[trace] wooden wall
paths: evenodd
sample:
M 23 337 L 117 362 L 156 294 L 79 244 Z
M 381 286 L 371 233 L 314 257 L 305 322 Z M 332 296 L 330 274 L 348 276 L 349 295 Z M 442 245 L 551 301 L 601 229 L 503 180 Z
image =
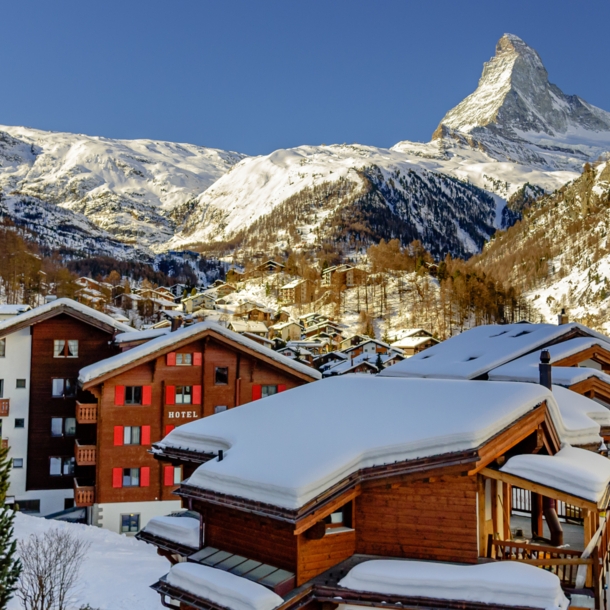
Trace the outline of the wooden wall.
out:
M 356 552 L 356 530 L 329 534 L 318 540 L 309 540 L 304 533 L 298 536 L 298 554 L 297 587 L 351 556 Z
M 477 519 L 477 477 L 441 477 L 436 480 L 363 488 L 363 493 L 356 499 L 356 528 L 357 534 L 356 553 L 448 561 L 476 562 L 478 554 Z

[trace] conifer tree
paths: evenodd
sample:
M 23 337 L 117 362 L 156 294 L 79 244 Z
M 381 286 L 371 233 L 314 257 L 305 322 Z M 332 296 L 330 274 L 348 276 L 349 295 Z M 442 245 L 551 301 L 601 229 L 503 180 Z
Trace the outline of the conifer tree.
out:
M 8 448 L 0 448 L 0 455 L 0 610 L 5 610 L 14 591 L 21 571 L 21 564 L 16 555 L 16 542 L 13 538 L 14 511 L 5 503 L 6 494 L 9 486 L 9 475 L 12 461 L 8 459 Z

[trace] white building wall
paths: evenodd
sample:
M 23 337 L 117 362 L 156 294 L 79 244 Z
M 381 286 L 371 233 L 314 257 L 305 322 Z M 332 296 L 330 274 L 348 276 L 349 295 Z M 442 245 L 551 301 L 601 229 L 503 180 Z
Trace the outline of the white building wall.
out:
M 95 504 L 92 508 L 92 524 L 121 534 L 121 516 L 125 514 L 140 514 L 140 529 L 144 528 L 153 517 L 166 515 L 172 512 L 178 511 L 182 509 L 182 505 L 180 500 L 166 501 L 131 502 L 119 503 L 109 503 Z

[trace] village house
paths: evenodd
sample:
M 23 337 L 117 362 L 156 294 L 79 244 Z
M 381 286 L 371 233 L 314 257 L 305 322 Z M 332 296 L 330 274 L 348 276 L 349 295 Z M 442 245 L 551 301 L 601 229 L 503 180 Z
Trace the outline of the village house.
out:
M 216 324 L 204 322 L 184 327 L 149 340 L 145 343 L 80 370 L 78 381 L 82 391 L 90 393 L 91 399 L 77 406 L 77 419 L 87 431 L 86 438 L 76 436 L 76 462 L 87 463 L 89 475 L 75 478 L 75 505 L 89 507 L 90 523 L 123 533 L 138 531 L 151 517 L 180 509 L 180 501 L 172 492 L 183 477 L 179 470 L 155 460 L 150 453 L 151 444 L 161 439 L 176 426 L 231 409 L 266 396 L 287 390 L 319 378 L 320 374 L 309 367 L 284 357 L 246 338 Z
M 358 285 L 365 285 L 369 275 L 367 271 L 350 265 L 345 264 L 343 265 L 329 267 L 323 270 L 321 276 L 321 285 L 326 286 L 335 285 L 341 287 L 351 288 Z
M 230 417 L 199 420 L 175 429 L 152 449 L 161 463 L 183 466 L 185 479 L 176 492 L 191 512 L 153 519 L 137 537 L 155 545 L 174 565 L 153 586 L 165 604 L 180 604 L 181 609 L 233 607 L 233 598 L 252 608 L 291 610 L 299 608 L 345 610 L 354 606 L 451 609 L 567 608 L 571 596 L 573 607 L 606 609 L 605 567 L 610 550 L 605 515 L 609 503 L 610 461 L 597 453 L 570 446 L 575 438 L 590 446 L 601 441 L 599 424 L 584 415 L 579 401 L 592 401 L 565 389 L 557 393 L 540 383 L 441 380 L 372 376 L 341 376 L 305 386 L 232 412 Z M 513 513 L 516 488 L 531 494 L 532 517 L 527 521 Z M 561 524 L 558 517 L 564 505 L 578 510 L 582 525 Z M 542 514 L 550 530 L 550 540 L 543 540 Z M 563 545 L 564 530 L 574 538 L 569 547 Z M 532 530 L 523 536 L 523 522 Z
M 404 329 L 395 333 L 391 346 L 401 350 L 407 358 L 440 342 L 432 334 L 425 330 L 420 328 Z
M 297 341 L 301 339 L 302 329 L 301 325 L 297 322 L 293 321 L 287 321 L 289 322 L 278 323 L 269 327 L 269 338 L 278 337 L 285 341 Z
M 268 260 L 263 263 L 257 266 L 256 269 L 259 273 L 269 274 L 273 274 L 283 272 L 285 267 L 284 265 L 276 261 L 272 260 Z
M 254 306 L 246 311 L 244 315 L 247 319 L 252 321 L 263 322 L 267 326 L 273 325 L 274 309 L 258 306 Z
M 285 304 L 305 304 L 310 303 L 314 300 L 315 290 L 315 285 L 309 280 L 300 278 L 282 286 L 279 290 L 279 300 Z
M 248 333 L 253 335 L 257 335 L 261 337 L 267 337 L 268 333 L 268 329 L 265 323 L 257 321 L 235 319 L 228 322 L 227 327 L 231 330 L 237 333 Z
M 23 306 L 0 306 L 0 385 L 0 426 L 3 442 L 8 447 L 13 466 L 10 475 L 9 499 L 22 511 L 44 516 L 69 508 L 73 505 L 73 476 L 89 476 L 90 468 L 75 459 L 76 439 L 87 443 L 90 428 L 80 425 L 78 418 L 79 401 L 84 399 L 76 384 L 79 368 L 115 354 L 120 350 L 112 343 L 116 332 L 134 331 L 133 329 L 96 310 L 70 299 L 61 298 L 33 309 Z
M 341 350 L 349 356 L 354 357 L 363 354 L 387 354 L 391 352 L 402 354 L 402 351 L 397 348 L 393 348 L 388 344 L 380 340 L 372 339 L 367 337 L 356 343 L 350 346 L 345 347 Z
M 233 284 L 244 281 L 246 277 L 245 273 L 235 268 L 232 268 L 227 271 L 226 275 L 226 279 L 228 283 Z
M 205 293 L 198 293 L 184 297 L 181 301 L 182 308 L 185 313 L 193 313 L 198 308 L 202 306 L 207 309 L 214 309 L 217 293 L 209 294 L 209 291 Z

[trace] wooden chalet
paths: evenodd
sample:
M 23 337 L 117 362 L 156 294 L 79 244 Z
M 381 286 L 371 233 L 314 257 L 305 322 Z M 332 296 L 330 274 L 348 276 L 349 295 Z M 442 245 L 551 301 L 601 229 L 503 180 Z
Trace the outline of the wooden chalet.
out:
M 342 349 L 342 351 L 352 358 L 364 354 L 388 354 L 391 352 L 395 352 L 402 353 L 402 351 L 397 348 L 393 348 L 385 342 L 366 337 L 352 345 Z
M 272 338 L 277 337 L 285 341 L 300 341 L 303 330 L 299 323 L 292 320 L 290 321 L 277 323 L 269 327 L 269 337 Z
M 315 292 L 315 286 L 310 280 L 299 278 L 279 288 L 279 299 L 285 304 L 305 304 L 310 303 L 314 300 Z
M 340 286 L 344 286 L 348 289 L 358 285 L 365 285 L 368 279 L 369 273 L 362 269 L 345 264 L 344 265 L 334 266 L 323 270 L 321 276 L 321 283 L 324 287 L 333 285 Z
M 606 576 L 610 547 L 605 515 L 609 501 L 610 461 L 598 454 L 563 445 L 564 422 L 552 392 L 540 384 L 413 379 L 356 376 L 335 378 L 295 389 L 290 396 L 275 396 L 235 413 L 233 418 L 203 420 L 179 427 L 154 447 L 155 456 L 164 463 L 183 465 L 187 478 L 176 491 L 190 511 L 192 534 L 188 538 L 174 516 L 152 523 L 137 536 L 153 545 L 175 565 L 153 586 L 164 602 L 186 610 L 231 609 L 235 597 L 261 608 L 289 610 L 303 607 L 321 609 L 350 606 L 451 609 L 566 608 L 569 595 L 576 606 L 606 609 Z M 407 585 L 410 571 L 415 570 L 414 582 L 432 582 L 456 563 L 482 577 L 463 593 L 444 593 L 442 580 L 424 590 Z M 580 510 L 579 543 L 566 549 L 557 512 L 560 504 Z M 514 525 L 512 510 L 517 488 L 531 493 L 532 514 L 527 535 Z M 542 579 L 553 585 L 556 605 L 535 603 L 525 593 L 530 582 Z M 489 571 L 505 575 L 500 580 L 513 582 L 512 599 L 497 580 L 487 583 L 487 597 L 476 598 L 476 589 Z M 542 514 L 551 528 L 550 539 L 544 540 Z M 392 573 L 404 574 L 392 586 Z M 375 565 L 385 567 L 375 580 Z M 366 571 L 366 583 L 356 577 Z
M 255 269 L 260 273 L 269 274 L 273 274 L 283 272 L 285 267 L 284 265 L 274 260 L 270 259 L 258 265 Z
M 420 352 L 440 342 L 432 334 L 425 330 L 420 328 L 405 329 L 396 334 L 393 341 L 391 343 L 392 347 L 398 348 L 408 357 Z
M 77 506 L 91 507 L 91 522 L 116 531 L 121 524 L 120 506 L 133 520 L 131 525 L 136 531 L 152 517 L 180 508 L 173 491 L 181 476 L 180 471 L 168 466 L 164 467 L 149 454 L 151 445 L 182 424 L 228 410 L 271 394 L 281 392 L 320 378 L 318 371 L 284 357 L 261 345 L 216 324 L 204 322 L 177 329 L 173 332 L 154 330 L 141 332 L 150 340 L 79 371 L 79 384 L 92 398 L 77 405 L 77 419 L 87 438 L 77 436 L 77 464 L 86 463 L 90 470 L 88 478 L 75 479 L 75 499 Z M 123 343 L 138 339 L 137 333 L 130 333 Z
M 247 319 L 251 321 L 262 322 L 269 326 L 273 324 L 274 315 L 274 311 L 269 308 L 258 306 L 253 306 L 247 310 L 244 314 Z
M 232 268 L 227 271 L 226 275 L 226 279 L 228 283 L 233 284 L 244 281 L 246 277 L 245 273 L 234 268 Z

